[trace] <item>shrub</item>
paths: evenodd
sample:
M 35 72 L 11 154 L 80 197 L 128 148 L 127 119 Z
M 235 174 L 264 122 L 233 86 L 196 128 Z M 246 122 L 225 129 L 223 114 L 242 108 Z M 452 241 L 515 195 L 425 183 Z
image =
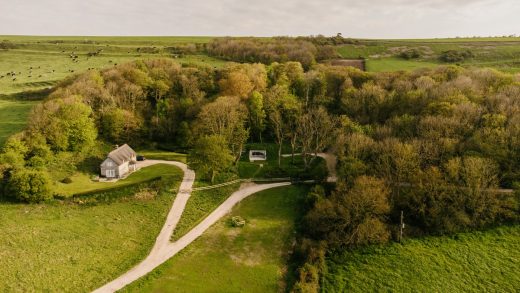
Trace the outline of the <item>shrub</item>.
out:
M 421 53 L 418 49 L 414 48 L 413 48 L 402 51 L 403 52 L 399 53 L 399 57 L 400 57 L 407 60 L 420 58 L 421 57 Z
M 474 55 L 471 51 L 467 50 L 463 51 L 452 50 L 448 50 L 441 53 L 439 57 L 440 60 L 444 62 L 451 63 L 462 62 L 469 58 L 474 57 Z
M 23 202 L 35 203 L 47 200 L 52 198 L 51 189 L 51 182 L 47 173 L 40 171 L 25 169 L 12 170 L 7 186 L 7 196 L 8 196 Z
M 67 177 L 62 180 L 61 181 L 62 183 L 67 184 L 71 184 L 73 182 L 71 178 L 69 177 Z
M 246 220 L 239 216 L 235 216 L 231 218 L 231 223 L 233 227 L 241 227 L 245 226 Z

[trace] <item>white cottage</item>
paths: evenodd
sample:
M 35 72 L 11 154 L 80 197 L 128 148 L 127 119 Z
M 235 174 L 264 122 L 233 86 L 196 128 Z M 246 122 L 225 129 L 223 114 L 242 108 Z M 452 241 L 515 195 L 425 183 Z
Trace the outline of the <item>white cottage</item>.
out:
M 131 147 L 126 144 L 122 146 L 118 147 L 114 150 L 109 153 L 107 157 L 100 166 L 101 172 L 101 177 L 112 178 L 120 178 L 131 172 L 135 171 L 137 169 L 136 164 L 136 158 L 137 154 L 135 152 Z

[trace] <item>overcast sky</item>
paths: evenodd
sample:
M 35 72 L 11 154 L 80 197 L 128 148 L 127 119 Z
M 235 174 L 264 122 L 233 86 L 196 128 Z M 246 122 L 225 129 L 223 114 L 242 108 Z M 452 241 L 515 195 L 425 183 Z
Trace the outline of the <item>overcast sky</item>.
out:
M 414 38 L 505 35 L 520 34 L 520 0 L 514 0 L 247 0 L 29 0 L 0 0 L 0 34 L 47 35 L 124 35 L 221 36 L 228 35 L 237 36 L 252 35 L 256 36 L 301 35 L 321 34 L 330 35 L 340 32 L 345 36 L 372 38 Z

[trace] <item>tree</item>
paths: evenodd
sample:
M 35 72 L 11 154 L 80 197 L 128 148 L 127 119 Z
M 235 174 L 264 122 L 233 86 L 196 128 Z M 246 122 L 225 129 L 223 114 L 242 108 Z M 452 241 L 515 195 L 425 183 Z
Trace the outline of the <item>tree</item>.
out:
M 264 64 L 230 64 L 222 71 L 223 78 L 218 81 L 223 95 L 240 97 L 242 99 L 247 99 L 253 91 L 261 92 L 267 87 L 267 76 Z
M 325 149 L 330 143 L 337 124 L 335 119 L 332 118 L 323 107 L 310 108 L 306 113 L 302 115 L 299 121 L 297 131 L 301 143 L 303 159 L 304 159 L 305 167 L 307 168 L 317 156 L 317 154 Z M 314 154 L 309 161 L 308 159 L 308 154 Z
M 25 163 L 24 161 L 26 156 L 28 155 L 29 149 L 24 141 L 19 137 L 15 135 L 10 137 L 5 143 L 0 154 L 0 164 L 4 164 L 11 167 L 23 167 Z
M 275 137 L 278 147 L 278 166 L 281 167 L 281 155 L 283 143 L 291 130 L 290 127 L 290 123 L 295 122 L 292 120 L 297 119 L 297 114 L 299 110 L 299 104 L 296 97 L 288 92 L 288 88 L 285 86 L 280 86 L 276 85 L 270 89 L 266 96 L 268 112 L 268 116 L 271 127 L 275 135 Z
M 362 176 L 356 179 L 352 188 L 348 189 L 344 184 L 340 184 L 330 197 L 324 200 L 318 201 L 313 209 L 306 215 L 305 219 L 308 229 L 315 238 L 327 240 L 332 246 L 356 246 L 368 244 L 383 243 L 389 239 L 390 234 L 385 223 L 385 218 L 390 211 L 390 206 L 388 198 L 389 192 L 383 181 L 372 177 Z
M 216 135 L 220 136 L 225 140 L 233 155 L 236 163 L 240 158 L 244 145 L 247 140 L 249 133 L 246 127 L 247 109 L 238 97 L 224 96 L 218 98 L 213 102 L 203 106 L 198 116 L 197 123 L 197 129 L 200 135 Z
M 209 178 L 212 184 L 214 179 L 217 174 L 230 168 L 233 162 L 233 157 L 227 145 L 227 143 L 223 136 L 216 135 L 212 135 L 208 136 L 203 136 L 196 141 L 193 148 L 188 157 L 188 161 L 189 165 L 205 176 Z
M 265 125 L 266 113 L 264 109 L 264 100 L 262 94 L 256 91 L 254 91 L 251 96 L 247 103 L 249 111 L 250 123 L 252 132 L 257 134 L 261 143 L 262 141 L 262 134 L 265 129 Z
M 133 140 L 137 136 L 142 121 L 131 112 L 126 110 L 115 108 L 110 108 L 103 113 L 101 117 L 101 126 L 100 130 L 105 138 L 112 142 L 120 144 L 123 143 L 127 143 Z
M 79 97 L 70 97 L 72 98 L 50 100 L 42 104 L 37 106 L 29 122 L 29 135 L 42 134 L 45 136 L 47 142 L 54 151 L 74 151 L 80 152 L 93 146 L 97 137 L 97 130 L 94 122 L 92 108 L 82 102 Z
M 35 203 L 47 200 L 52 198 L 51 187 L 51 182 L 46 172 L 27 169 L 17 169 L 12 171 L 8 180 L 6 191 L 7 195 L 21 201 L 32 203 Z

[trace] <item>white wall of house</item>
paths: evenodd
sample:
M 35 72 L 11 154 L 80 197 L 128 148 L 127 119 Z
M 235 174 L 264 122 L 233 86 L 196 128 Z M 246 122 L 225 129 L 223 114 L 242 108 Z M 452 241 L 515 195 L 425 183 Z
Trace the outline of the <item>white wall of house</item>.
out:
M 126 174 L 127 172 L 128 174 L 129 168 L 128 169 L 129 162 L 125 162 L 119 166 L 117 172 L 118 173 L 117 176 L 120 177 Z

